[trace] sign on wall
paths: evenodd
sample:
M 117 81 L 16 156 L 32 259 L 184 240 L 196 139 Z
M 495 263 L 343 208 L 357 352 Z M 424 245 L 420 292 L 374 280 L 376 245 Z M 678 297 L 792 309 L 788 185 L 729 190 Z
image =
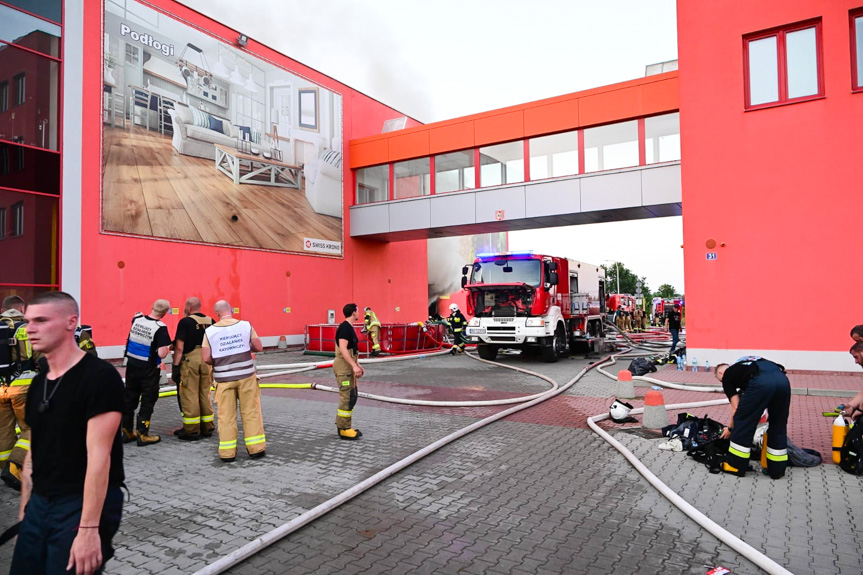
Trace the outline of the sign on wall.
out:
M 106 0 L 104 26 L 102 232 L 225 246 L 313 254 L 343 255 L 342 97 L 284 69 L 132 0 L 122 3 Z M 309 237 L 327 249 L 309 249 L 305 243 Z

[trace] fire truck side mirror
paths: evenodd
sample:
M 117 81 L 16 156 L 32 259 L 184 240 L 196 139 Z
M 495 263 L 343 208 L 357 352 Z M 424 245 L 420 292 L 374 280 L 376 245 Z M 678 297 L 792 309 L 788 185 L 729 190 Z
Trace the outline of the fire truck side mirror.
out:
M 554 272 L 558 270 L 558 263 L 556 262 L 550 262 L 548 265 L 548 267 L 549 271 Z
M 559 281 L 559 277 L 558 272 L 554 271 L 552 271 L 549 275 L 549 284 L 552 285 L 558 285 Z M 555 265 L 556 267 L 556 264 L 552 264 Z
M 465 276 L 467 275 L 469 270 L 469 266 L 463 266 L 462 269 L 462 275 Z
M 467 280 L 468 281 L 466 276 L 463 276 L 461 279 L 461 286 L 463 290 L 467 284 Z

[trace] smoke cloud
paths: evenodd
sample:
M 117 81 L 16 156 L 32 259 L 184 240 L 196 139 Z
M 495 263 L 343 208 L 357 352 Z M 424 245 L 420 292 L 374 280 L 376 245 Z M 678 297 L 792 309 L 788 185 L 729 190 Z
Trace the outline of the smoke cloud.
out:
M 428 262 L 428 296 L 430 304 L 439 297 L 453 293 L 461 289 L 461 268 L 467 263 L 464 258 L 461 247 L 462 237 L 447 237 L 427 240 Z

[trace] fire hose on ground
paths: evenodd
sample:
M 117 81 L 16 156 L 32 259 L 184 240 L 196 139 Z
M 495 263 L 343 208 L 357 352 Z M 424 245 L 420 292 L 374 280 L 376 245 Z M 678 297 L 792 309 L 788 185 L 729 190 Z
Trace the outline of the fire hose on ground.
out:
M 369 478 L 277 528 L 269 532 L 200 570 L 194 575 L 210 575 L 221 573 L 334 509 L 429 454 L 462 437 L 493 422 L 557 396 L 579 381 L 591 369 L 612 365 L 624 353 L 607 357 L 584 368 L 562 387 L 549 378 L 528 370 L 480 359 L 470 355 L 473 359 L 535 376 L 551 383 L 552 389 L 531 396 L 486 402 L 433 402 L 421 400 L 406 400 L 362 393 L 363 398 L 412 405 L 459 406 L 500 405 L 517 401 L 525 402 L 476 422 L 437 441 L 393 464 Z M 616 449 L 667 499 L 697 523 L 730 547 L 772 575 L 790 575 L 789 571 L 712 521 L 663 483 L 624 446 L 595 423 L 609 417 L 604 413 L 588 418 L 587 422 L 591 429 Z M 693 391 L 714 392 L 718 389 L 673 384 L 652 378 L 638 377 L 638 379 L 672 388 Z M 725 404 L 727 399 L 670 405 L 665 409 L 683 409 Z M 320 368 L 316 365 L 311 368 L 297 364 L 270 366 L 275 369 L 296 368 L 292 373 Z M 262 386 L 299 386 L 330 391 L 338 390 L 312 384 L 262 384 Z M 426 357 L 439 354 L 422 354 L 412 357 L 385 358 L 363 362 L 376 362 Z M 331 365 L 331 362 L 322 362 L 320 367 Z M 601 369 L 601 373 L 610 377 L 615 377 Z M 632 413 L 642 413 L 644 409 L 635 409 Z

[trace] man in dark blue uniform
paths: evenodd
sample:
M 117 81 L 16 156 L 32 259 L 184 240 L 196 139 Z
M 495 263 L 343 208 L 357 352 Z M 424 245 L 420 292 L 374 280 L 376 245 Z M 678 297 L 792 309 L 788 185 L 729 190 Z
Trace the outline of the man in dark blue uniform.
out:
M 168 312 L 170 305 L 167 300 L 159 299 L 153 305 L 150 316 L 136 316 L 133 321 L 127 341 L 126 357 L 127 362 L 125 387 L 126 391 L 126 405 L 122 425 L 123 442 L 136 441 L 138 446 L 151 445 L 160 442 L 160 436 L 149 433 L 150 421 L 155 403 L 158 398 L 161 360 L 167 356 L 171 343 L 171 339 L 166 326 L 160 319 Z M 133 423 L 139 403 L 140 407 L 137 418 L 137 426 L 133 429 Z
M 749 468 L 750 453 L 755 430 L 765 408 L 767 409 L 769 423 L 766 446 L 767 472 L 773 480 L 784 476 L 788 462 L 787 447 L 787 423 L 791 396 L 790 383 L 783 366 L 759 357 L 750 356 L 742 358 L 732 365 L 724 364 L 717 365 L 716 376 L 722 384 L 732 408 L 732 423 L 723 430 L 721 437 L 730 440 L 729 450 L 722 470 L 742 477 Z

